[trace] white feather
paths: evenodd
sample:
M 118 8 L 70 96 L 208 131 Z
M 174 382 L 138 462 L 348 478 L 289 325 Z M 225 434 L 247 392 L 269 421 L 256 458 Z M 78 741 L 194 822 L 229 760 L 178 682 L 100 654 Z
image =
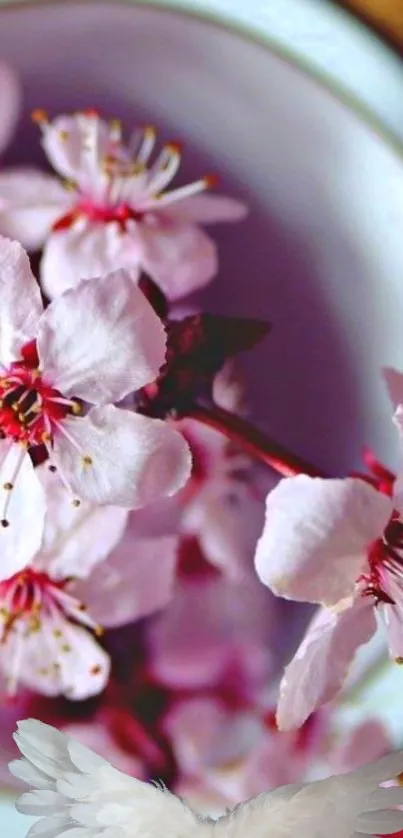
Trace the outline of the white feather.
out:
M 403 752 L 392 754 L 373 764 L 341 776 L 305 785 L 285 786 L 241 804 L 217 821 L 197 815 L 182 801 L 163 788 L 144 783 L 122 774 L 93 752 L 56 730 L 35 720 L 19 722 L 15 738 L 24 758 L 10 764 L 10 771 L 35 788 L 20 797 L 16 807 L 23 813 L 43 816 L 29 831 L 28 838 L 246 838 L 344 838 L 373 838 L 378 833 L 391 834 L 403 828 L 403 813 L 395 808 L 403 803 L 403 789 L 399 787 L 381 788 L 380 784 L 396 777 L 403 769 Z

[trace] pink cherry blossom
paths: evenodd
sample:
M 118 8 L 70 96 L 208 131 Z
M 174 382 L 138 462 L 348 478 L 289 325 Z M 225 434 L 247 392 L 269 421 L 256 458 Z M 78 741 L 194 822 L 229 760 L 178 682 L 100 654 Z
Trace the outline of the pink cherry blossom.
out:
M 0 471 L 2 522 L 7 527 L 12 510 L 13 487 L 29 475 L 27 449 L 41 444 L 45 446 L 51 461 L 76 497 L 100 504 L 113 503 L 123 507 L 134 508 L 175 492 L 185 483 L 190 471 L 190 453 L 182 435 L 166 423 L 115 407 L 112 403 L 154 379 L 165 357 L 165 334 L 162 324 L 141 292 L 125 270 L 84 282 L 61 296 L 43 311 L 39 289 L 31 272 L 28 258 L 20 245 L 7 239 L 0 239 L 0 430 L 3 438 Z M 84 404 L 93 405 L 88 411 Z
M 156 130 L 149 126 L 133 135 L 128 145 L 123 144 L 120 124 L 116 120 L 108 123 L 91 110 L 70 116 L 62 115 L 50 122 L 42 112 L 36 114 L 42 130 L 42 144 L 49 160 L 61 180 L 34 170 L 12 171 L 0 176 L 0 196 L 5 204 L 0 220 L 3 229 L 30 248 L 44 245 L 41 275 L 44 290 L 51 298 L 76 285 L 80 278 L 88 278 L 110 272 L 118 268 L 129 268 L 134 281 L 144 269 L 172 299 L 180 297 L 208 283 L 217 271 L 217 253 L 215 244 L 199 225 L 241 219 L 247 214 L 244 204 L 229 198 L 202 194 L 214 183 L 211 177 L 204 177 L 193 183 L 166 191 L 179 168 L 181 156 L 178 143 L 169 143 L 154 157 Z
M 370 719 L 347 733 L 338 731 L 332 712 L 316 714 L 300 730 L 284 733 L 276 728 L 273 712 L 258 706 L 234 709 L 214 695 L 205 695 L 177 701 L 165 717 L 164 728 L 171 741 L 179 769 L 179 782 L 177 791 L 188 796 L 194 794 L 215 800 L 223 808 L 282 785 L 296 783 L 327 776 L 336 769 L 341 773 L 385 754 L 391 746 L 385 729 L 378 721 Z
M 395 485 L 394 497 L 388 497 L 361 479 L 325 480 L 301 476 L 284 480 L 268 495 L 266 507 L 266 523 L 256 551 L 256 566 L 259 577 L 274 593 L 287 598 L 316 603 L 324 606 L 315 615 L 297 652 L 285 671 L 280 688 L 278 719 L 281 729 L 297 728 L 316 707 L 329 700 L 339 691 L 358 647 L 369 640 L 376 630 L 375 609 L 384 618 L 391 657 L 400 662 L 403 658 L 403 523 L 399 479 Z
M 11 68 L 3 62 L 0 62 L 0 98 L 1 106 L 0 129 L 0 154 L 6 148 L 14 132 L 20 108 L 21 94 L 20 86 L 17 77 Z M 0 200 L 0 213 L 1 211 L 1 198 Z
M 179 497 L 183 507 L 179 528 L 183 534 L 197 537 L 205 559 L 236 583 L 253 573 L 253 556 L 254 548 L 263 524 L 264 512 L 263 500 L 270 482 L 265 482 L 265 492 L 261 487 L 261 481 L 250 458 L 231 444 L 223 434 L 191 419 L 180 421 L 179 427 L 189 443 L 192 452 L 193 466 L 191 478 Z M 245 387 L 234 364 L 228 362 L 215 378 L 213 384 L 213 396 L 215 403 L 236 413 L 245 413 Z
M 148 648 L 150 657 L 150 671 L 159 681 L 173 688 L 197 689 L 223 682 L 228 685 L 233 678 L 240 683 L 245 694 L 255 695 L 257 690 L 266 685 L 273 670 L 273 654 L 270 648 L 270 640 L 275 624 L 275 611 L 273 599 L 253 577 L 247 577 L 238 585 L 212 571 L 211 575 L 191 575 L 178 580 L 174 596 L 168 607 L 150 622 L 147 631 Z
M 46 493 L 47 509 L 44 538 L 41 549 L 33 554 L 29 566 L 0 583 L 0 623 L 2 631 L 0 650 L 0 668 L 6 680 L 6 691 L 14 694 L 19 683 L 48 696 L 63 694 L 76 701 L 100 692 L 107 683 L 110 665 L 108 656 L 96 639 L 103 627 L 118 626 L 145 616 L 162 607 L 168 602 L 172 593 L 176 561 L 176 538 L 133 539 L 128 511 L 118 507 L 92 505 L 84 502 L 78 507 L 72 507 L 69 493 L 56 475 L 44 465 L 37 468 L 37 472 Z

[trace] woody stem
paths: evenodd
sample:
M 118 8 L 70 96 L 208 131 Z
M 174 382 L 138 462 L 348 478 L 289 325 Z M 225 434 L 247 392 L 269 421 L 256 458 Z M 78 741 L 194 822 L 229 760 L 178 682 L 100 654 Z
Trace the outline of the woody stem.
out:
M 268 466 L 284 477 L 288 477 L 303 474 L 315 477 L 325 477 L 324 472 L 278 443 L 273 440 L 247 420 L 215 404 L 207 406 L 198 404 L 193 406 L 186 416 L 212 428 L 220 432 L 254 458 Z

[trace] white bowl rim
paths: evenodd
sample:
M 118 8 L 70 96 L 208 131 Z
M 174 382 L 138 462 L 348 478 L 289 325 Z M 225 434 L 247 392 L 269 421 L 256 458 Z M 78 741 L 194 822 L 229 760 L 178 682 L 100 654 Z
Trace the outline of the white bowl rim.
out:
M 80 6 L 101 5 L 113 7 L 137 7 L 175 13 L 210 23 L 219 28 L 232 31 L 242 38 L 262 46 L 318 83 L 348 108 L 401 157 L 403 156 L 403 59 L 392 45 L 351 11 L 331 3 L 322 4 L 321 0 L 268 0 L 212 0 L 69 0 L 70 5 Z M 66 6 L 66 0 L 0 0 L 0 12 L 13 12 L 56 5 Z M 368 73 L 368 66 L 375 72 L 374 78 L 379 87 L 371 85 Z M 369 62 L 364 69 L 359 65 L 363 60 Z M 351 59 L 351 46 L 357 65 Z M 337 51 L 337 66 L 332 65 Z M 395 111 L 392 100 L 400 105 Z M 389 100 L 384 94 L 388 90 Z

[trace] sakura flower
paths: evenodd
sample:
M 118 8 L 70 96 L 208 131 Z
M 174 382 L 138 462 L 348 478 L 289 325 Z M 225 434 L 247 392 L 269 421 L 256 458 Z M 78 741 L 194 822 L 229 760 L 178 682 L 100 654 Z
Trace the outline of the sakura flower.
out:
M 376 630 L 375 610 L 384 618 L 391 657 L 400 663 L 403 659 L 403 527 L 401 497 L 398 480 L 395 485 L 395 497 L 388 497 L 363 480 L 356 478 L 341 480 L 323 480 L 302 475 L 284 480 L 267 496 L 266 523 L 256 551 L 256 566 L 259 577 L 275 593 L 284 597 L 324 605 L 314 616 L 298 650 L 285 671 L 280 688 L 278 719 L 281 728 L 298 727 L 316 707 L 332 698 L 340 689 L 358 647 L 369 640 Z
M 128 511 L 110 506 L 99 507 L 84 502 L 78 507 L 72 507 L 69 493 L 59 479 L 44 464 L 36 470 L 46 492 L 47 510 L 43 543 L 40 550 L 32 553 L 31 561 L 25 569 L 0 583 L 0 624 L 1 628 L 0 669 L 6 680 L 6 692 L 15 693 L 19 683 L 48 696 L 63 694 L 75 701 L 101 692 L 108 679 L 110 664 L 108 656 L 97 641 L 101 622 L 104 627 L 117 626 L 140 618 L 164 606 L 171 596 L 176 559 L 176 539 L 133 540 Z
M 179 769 L 178 793 L 187 796 L 196 794 L 220 801 L 222 809 L 278 786 L 326 777 L 336 769 L 341 773 L 364 764 L 368 759 L 373 760 L 387 753 L 391 745 L 384 726 L 372 718 L 347 733 L 336 729 L 332 712 L 316 714 L 299 730 L 285 733 L 278 730 L 274 720 L 274 713 L 259 706 L 236 708 L 227 705 L 214 694 L 186 699 L 178 700 L 168 712 L 164 721 L 164 730 L 170 738 Z
M 44 112 L 37 112 L 36 117 L 42 129 L 42 144 L 49 160 L 61 180 L 33 171 L 6 173 L 0 180 L 0 195 L 5 205 L 0 221 L 2 227 L 29 247 L 45 246 L 41 274 L 44 290 L 51 298 L 78 284 L 79 278 L 89 278 L 120 268 L 130 268 L 134 280 L 144 269 L 172 299 L 182 296 L 208 283 L 217 272 L 217 254 L 215 244 L 198 225 L 242 219 L 246 213 L 245 205 L 229 198 L 202 194 L 214 183 L 212 177 L 204 177 L 191 184 L 168 190 L 169 185 L 179 169 L 181 154 L 177 143 L 167 144 L 153 160 L 156 137 L 155 129 L 149 126 L 133 135 L 128 145 L 124 145 L 120 125 L 116 120 L 110 123 L 103 120 L 93 110 L 71 115 L 63 115 L 49 122 Z
M 171 602 L 161 614 L 151 620 L 146 632 L 150 657 L 150 671 L 160 682 L 174 688 L 199 688 L 216 684 L 227 678 L 240 680 L 245 693 L 252 694 L 266 684 L 273 670 L 273 658 L 269 643 L 273 630 L 275 615 L 273 600 L 265 589 L 252 577 L 245 578 L 242 584 L 235 584 L 212 571 L 211 575 L 196 574 L 180 579 Z
M 111 503 L 130 508 L 141 506 L 161 496 L 175 493 L 187 479 L 190 468 L 190 454 L 183 437 L 166 423 L 117 408 L 111 404 L 155 377 L 164 358 L 165 339 L 163 326 L 127 271 L 122 270 L 81 284 L 56 300 L 44 312 L 38 287 L 31 272 L 28 258 L 20 245 L 7 239 L 0 239 L 0 431 L 2 436 L 0 470 L 2 525 L 6 528 L 12 515 L 13 487 L 32 481 L 27 449 L 45 445 L 52 463 L 76 497 L 100 504 Z M 82 406 L 84 401 L 93 405 L 88 410 Z
M 181 420 L 179 427 L 189 443 L 192 452 L 193 466 L 191 479 L 179 497 L 183 505 L 180 527 L 182 534 L 198 537 L 204 557 L 236 583 L 253 572 L 253 551 L 263 524 L 264 512 L 263 498 L 256 472 L 249 457 L 228 442 L 225 436 L 215 430 L 190 419 Z M 238 413 L 245 411 L 245 390 L 238 372 L 232 363 L 227 363 L 213 380 L 213 400 L 221 406 Z

